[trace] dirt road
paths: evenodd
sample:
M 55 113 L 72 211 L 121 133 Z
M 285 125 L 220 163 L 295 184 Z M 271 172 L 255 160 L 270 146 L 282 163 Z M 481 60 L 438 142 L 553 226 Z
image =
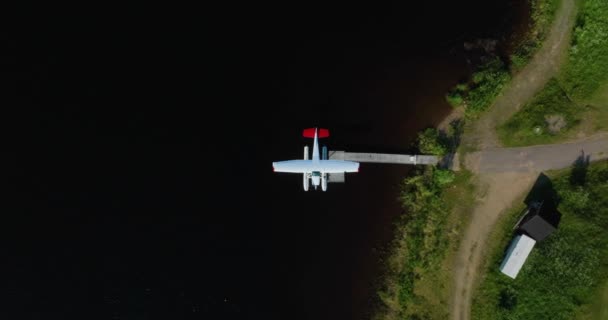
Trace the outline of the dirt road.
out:
M 487 192 L 482 198 L 478 199 L 479 204 L 472 213 L 471 222 L 467 229 L 461 242 L 459 253 L 456 259 L 454 267 L 455 283 L 453 291 L 454 304 L 452 308 L 452 319 L 469 319 L 472 292 L 481 260 L 484 255 L 485 243 L 502 211 L 509 207 L 521 194 L 523 190 L 528 190 L 538 174 L 526 172 L 524 173 L 503 173 L 479 174 L 479 186 Z
M 485 190 L 485 194 L 478 199 L 479 203 L 473 211 L 469 225 L 465 231 L 454 266 L 454 278 L 451 311 L 452 319 L 461 320 L 469 320 L 470 314 L 472 293 L 484 254 L 485 243 L 499 216 L 524 192 L 529 190 L 539 171 L 571 164 L 581 152 L 579 146 L 574 145 L 566 146 L 567 151 L 538 146 L 527 149 L 498 149 L 499 144 L 495 131 L 496 126 L 505 121 L 516 112 L 540 90 L 550 78 L 556 74 L 568 47 L 571 30 L 575 20 L 575 9 L 574 0 L 562 0 L 553 25 L 545 42 L 527 66 L 513 78 L 510 85 L 497 99 L 488 112 L 483 115 L 474 128 L 463 136 L 462 143 L 472 146 L 476 146 L 479 152 L 468 155 L 465 161 L 469 169 L 479 174 L 480 190 Z M 601 157 L 600 151 L 595 151 L 595 157 Z M 598 150 L 604 148 L 601 141 Z

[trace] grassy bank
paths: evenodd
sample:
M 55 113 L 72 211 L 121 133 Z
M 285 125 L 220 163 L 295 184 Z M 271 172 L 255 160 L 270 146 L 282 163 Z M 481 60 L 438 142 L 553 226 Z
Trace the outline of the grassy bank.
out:
M 456 252 L 459 241 L 459 234 L 474 204 L 475 192 L 471 173 L 467 171 L 456 172 L 429 166 L 422 166 L 403 181 L 399 198 L 405 212 L 395 224 L 396 237 L 389 248 L 383 278 L 378 292 L 379 304 L 373 319 L 445 319 L 448 315 L 448 307 L 451 279 L 452 257 Z M 429 128 L 419 133 L 417 146 L 421 153 L 441 155 L 453 152 L 457 138 L 462 128 L 455 124 L 447 133 L 440 133 L 435 129 Z
M 560 0 L 530 0 L 531 10 L 531 22 L 526 33 L 514 46 L 513 52 L 507 62 L 498 57 L 492 59 L 477 68 L 469 81 L 457 85 L 445 96 L 448 103 L 455 107 L 464 106 L 466 118 L 476 118 L 489 107 L 511 78 L 511 74 L 522 68 L 541 45 L 549 30 Z
M 527 104 L 511 119 L 499 128 L 499 134 L 504 145 L 509 146 L 531 145 L 542 143 L 562 141 L 573 137 L 579 134 L 590 134 L 599 130 L 608 130 L 608 1 L 602 0 L 586 0 L 581 3 L 567 60 L 562 68 L 558 77 L 549 83 L 531 102 Z M 566 124 L 558 131 L 551 130 L 552 123 L 550 119 L 563 118 Z
M 465 171 L 456 173 L 432 167 L 424 167 L 412 176 L 404 180 L 400 200 L 407 211 L 396 224 L 396 233 L 398 237 L 394 240 L 390 249 L 391 254 L 386 262 L 386 269 L 382 288 L 378 293 L 380 304 L 374 319 L 445 319 L 448 315 L 449 292 L 451 281 L 451 258 L 458 246 L 459 234 L 474 202 L 474 188 L 471 182 L 471 174 Z
M 512 237 L 512 227 L 520 216 L 523 206 L 518 205 L 502 218 L 497 229 L 488 246 L 490 253 L 479 288 L 475 291 L 472 313 L 472 319 L 593 319 L 595 315 L 606 311 L 606 278 L 608 274 L 608 197 L 608 161 L 590 165 L 587 169 L 565 170 L 552 174 L 553 185 L 560 199 L 559 209 L 562 214 L 561 221 L 556 232 L 542 242 L 537 244 L 516 279 L 510 279 L 499 272 L 498 268 L 503 257 L 505 249 Z

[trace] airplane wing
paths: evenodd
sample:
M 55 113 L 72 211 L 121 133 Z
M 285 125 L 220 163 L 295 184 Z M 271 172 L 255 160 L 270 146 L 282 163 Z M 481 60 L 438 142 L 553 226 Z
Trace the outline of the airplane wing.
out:
M 333 173 L 354 172 L 358 172 L 359 167 L 359 163 L 357 162 L 338 160 L 320 160 L 319 163 L 320 171 L 327 173 Z
M 316 164 L 311 160 L 289 160 L 287 161 L 273 162 L 273 168 L 275 172 L 297 173 L 301 173 L 317 171 L 328 173 L 358 172 L 359 163 L 350 161 L 336 160 L 319 160 Z
M 299 173 L 311 172 L 315 170 L 316 166 L 313 165 L 312 160 L 289 160 L 287 161 L 273 162 L 273 168 L 275 172 Z

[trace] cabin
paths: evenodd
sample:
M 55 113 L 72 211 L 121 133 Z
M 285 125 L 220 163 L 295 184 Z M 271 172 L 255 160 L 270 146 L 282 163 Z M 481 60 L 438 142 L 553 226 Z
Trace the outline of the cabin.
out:
M 544 201 L 541 203 L 533 205 L 529 208 L 528 212 L 518 225 L 520 231 L 526 234 L 537 241 L 541 241 L 555 231 L 560 219 L 561 215 L 557 210 L 554 203 L 551 201 Z
M 561 215 L 556 208 L 554 202 L 550 201 L 530 204 L 522 219 L 516 225 L 517 231 L 517 235 L 511 243 L 508 248 L 504 259 L 500 267 L 502 273 L 514 279 L 519 272 L 536 243 L 541 241 L 555 231 L 560 219 Z

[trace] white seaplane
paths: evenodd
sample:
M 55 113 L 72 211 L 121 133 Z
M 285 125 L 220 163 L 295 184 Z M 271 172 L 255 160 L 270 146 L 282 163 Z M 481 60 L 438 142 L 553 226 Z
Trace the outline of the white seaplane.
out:
M 273 162 L 273 169 L 275 172 L 298 173 L 303 174 L 303 187 L 306 192 L 309 188 L 309 180 L 312 180 L 312 184 L 315 189 L 315 191 L 320 184 L 323 191 L 327 191 L 328 174 L 332 174 L 352 172 L 358 172 L 359 166 L 358 162 L 339 160 L 328 160 L 327 155 L 327 148 L 323 145 L 322 154 L 319 151 L 318 138 L 325 138 L 329 136 L 329 130 L 325 129 L 310 128 L 303 130 L 303 136 L 307 138 L 314 138 L 313 151 L 311 160 L 309 160 L 309 155 L 308 146 L 304 147 L 304 160 L 293 160 Z

